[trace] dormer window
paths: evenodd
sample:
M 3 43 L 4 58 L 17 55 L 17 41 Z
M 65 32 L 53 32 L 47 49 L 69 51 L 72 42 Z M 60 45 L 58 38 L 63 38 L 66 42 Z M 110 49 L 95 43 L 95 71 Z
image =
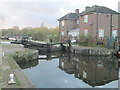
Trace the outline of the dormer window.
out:
M 65 20 L 61 21 L 62 26 L 64 26 L 64 21 Z
M 88 21 L 88 15 L 85 15 L 84 18 L 84 22 L 87 23 Z

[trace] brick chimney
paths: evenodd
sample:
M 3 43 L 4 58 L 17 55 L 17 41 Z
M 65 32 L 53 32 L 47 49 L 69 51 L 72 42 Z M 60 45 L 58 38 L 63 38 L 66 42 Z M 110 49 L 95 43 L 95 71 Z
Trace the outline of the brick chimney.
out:
M 92 7 L 86 6 L 86 10 L 87 10 Z
M 75 12 L 77 14 L 79 14 L 79 9 L 76 9 Z

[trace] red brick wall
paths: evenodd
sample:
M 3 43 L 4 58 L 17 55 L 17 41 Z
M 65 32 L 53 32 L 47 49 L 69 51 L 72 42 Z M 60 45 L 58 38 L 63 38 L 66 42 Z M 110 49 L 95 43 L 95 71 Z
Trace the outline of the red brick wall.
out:
M 111 20 L 111 15 L 109 14 L 102 14 L 92 13 L 94 14 L 89 14 L 88 17 L 88 21 L 86 24 L 84 21 L 84 16 L 80 16 L 80 34 L 84 34 L 84 29 L 88 29 L 90 35 L 95 39 L 96 39 L 96 34 L 97 36 L 97 41 L 99 39 L 98 35 L 99 29 L 104 29 L 104 39 L 108 36 L 110 36 L 110 32 Z M 112 23 L 113 29 L 118 29 L 118 15 L 112 15 Z M 93 24 L 91 27 L 90 23 L 94 23 Z M 98 21 L 98 27 L 97 24 L 97 19 Z
M 84 34 L 84 29 L 88 29 L 88 32 L 92 34 L 93 36 L 97 35 L 95 34 L 96 30 L 96 15 L 94 14 L 89 14 L 88 17 L 88 22 L 86 24 L 84 21 L 84 16 L 80 16 L 80 34 Z M 93 25 L 91 26 L 88 24 L 93 23 Z
M 64 26 L 62 26 L 61 20 L 59 23 L 60 37 L 62 40 L 63 41 L 68 39 L 67 35 L 67 31 L 70 31 L 71 30 L 79 27 L 79 24 L 76 24 L 76 20 L 64 20 Z M 61 30 L 64 30 L 64 36 L 61 36 Z

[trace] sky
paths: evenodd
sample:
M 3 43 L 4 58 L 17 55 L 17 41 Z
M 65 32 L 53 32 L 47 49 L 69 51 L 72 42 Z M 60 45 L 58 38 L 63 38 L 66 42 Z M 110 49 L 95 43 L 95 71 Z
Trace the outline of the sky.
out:
M 41 23 L 43 23 L 48 27 L 54 27 L 58 26 L 58 19 L 68 13 L 73 12 L 74 14 L 75 10 L 75 9 L 79 9 L 79 13 L 80 12 L 84 11 L 86 6 L 92 6 L 94 5 L 105 6 L 113 10 L 118 11 L 118 3 L 120 0 L 0 0 L 0 28 L 10 28 L 16 26 L 17 26 L 21 28 L 28 27 L 40 27 L 41 25 Z

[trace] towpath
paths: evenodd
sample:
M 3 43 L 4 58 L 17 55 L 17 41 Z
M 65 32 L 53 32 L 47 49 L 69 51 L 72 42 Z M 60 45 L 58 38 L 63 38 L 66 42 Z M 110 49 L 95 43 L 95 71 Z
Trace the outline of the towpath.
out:
M 19 45 L 7 43 L 3 43 L 1 44 L 2 50 L 3 51 L 0 53 L 4 53 L 4 57 L 3 55 L 2 59 L 0 59 L 0 63 L 2 63 L 1 68 L 2 73 L 1 74 L 3 75 L 0 75 L 1 82 L 0 83 L 3 89 L 4 88 L 33 88 L 35 87 L 32 83 L 26 76 L 22 71 L 18 64 L 14 61 L 11 55 L 17 52 L 22 52 L 26 50 L 22 45 Z M 15 77 L 16 84 L 10 85 L 9 86 L 7 82 L 9 81 L 9 75 L 10 73 L 14 73 Z

